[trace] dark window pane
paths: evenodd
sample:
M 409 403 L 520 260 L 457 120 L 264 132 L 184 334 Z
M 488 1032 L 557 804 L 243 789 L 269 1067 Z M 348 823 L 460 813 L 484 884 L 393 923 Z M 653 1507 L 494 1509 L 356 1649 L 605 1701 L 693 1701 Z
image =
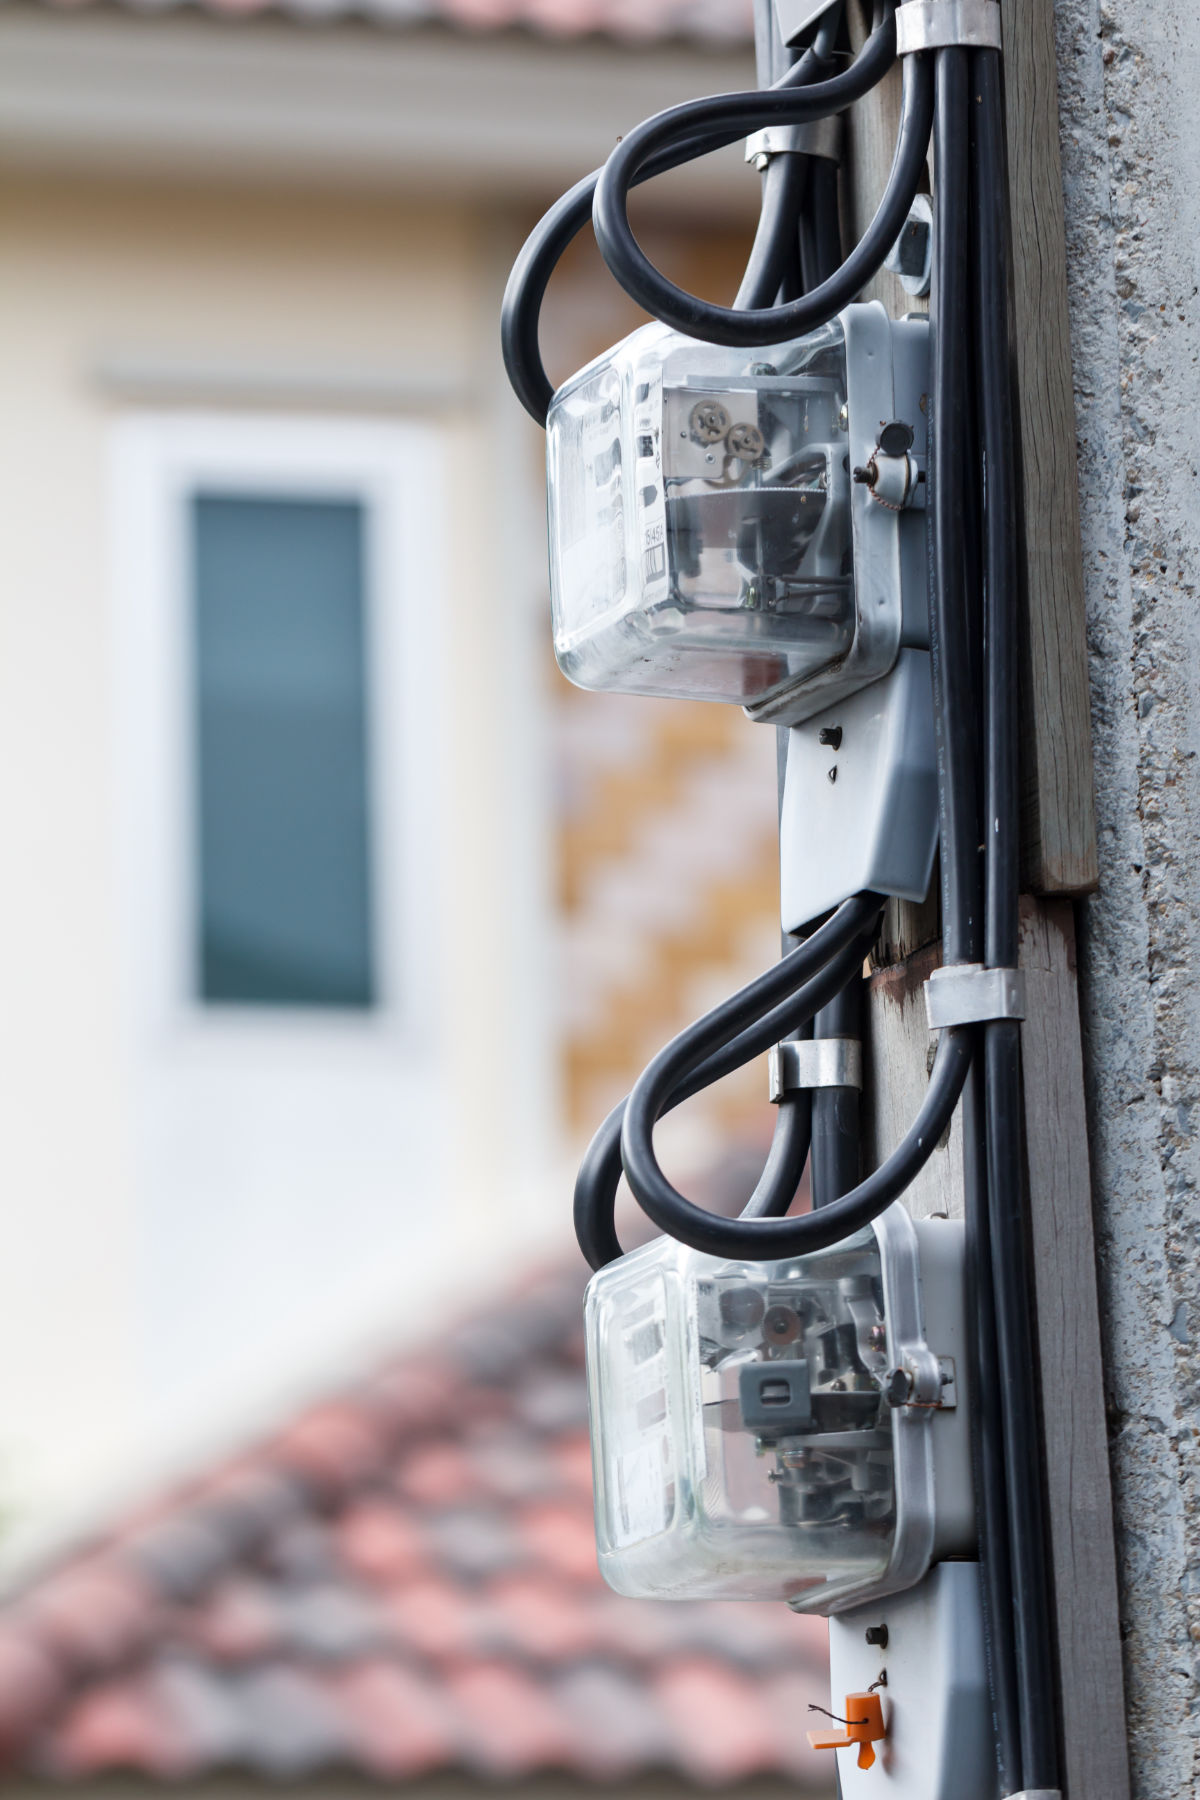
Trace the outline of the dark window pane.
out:
M 363 508 L 356 502 L 199 494 L 192 504 L 198 792 L 198 989 L 206 1002 L 368 1008 L 374 1001 L 366 745 Z

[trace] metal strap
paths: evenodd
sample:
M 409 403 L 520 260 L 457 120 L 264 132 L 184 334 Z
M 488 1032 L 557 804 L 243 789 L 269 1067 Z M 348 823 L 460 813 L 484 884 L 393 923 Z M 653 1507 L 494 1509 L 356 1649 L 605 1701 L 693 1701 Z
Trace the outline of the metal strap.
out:
M 761 169 L 771 156 L 784 153 L 798 153 L 820 157 L 837 162 L 841 161 L 841 118 L 835 114 L 825 118 L 793 124 L 775 125 L 764 128 L 745 139 L 745 161 L 754 163 Z
M 847 1037 L 788 1041 L 774 1046 L 769 1053 L 769 1088 L 771 1102 L 778 1102 L 792 1091 L 834 1087 L 862 1088 L 862 1046 L 859 1040 Z
M 979 964 L 956 964 L 936 969 L 924 985 L 929 1029 L 1009 1019 L 1022 1020 L 1025 1016 L 1025 981 L 1023 971 L 1013 968 L 986 968 Z
M 1001 48 L 1001 10 L 997 0 L 904 0 L 896 12 L 896 46 L 898 55 L 948 47 Z

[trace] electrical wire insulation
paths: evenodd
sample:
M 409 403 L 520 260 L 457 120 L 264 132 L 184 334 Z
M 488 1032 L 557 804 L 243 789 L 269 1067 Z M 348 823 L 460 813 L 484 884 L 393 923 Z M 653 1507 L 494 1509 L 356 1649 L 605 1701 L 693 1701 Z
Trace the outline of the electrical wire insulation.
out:
M 769 971 L 689 1028 L 699 1049 L 698 1060 L 675 1084 L 662 1110 L 667 1112 L 796 1031 L 828 996 L 844 984 L 874 932 L 881 903 L 877 896 L 858 896 L 847 902 L 811 937 Z M 574 1222 L 579 1245 L 591 1267 L 598 1268 L 622 1254 L 613 1221 L 616 1193 L 622 1171 L 621 1135 L 627 1101 L 620 1102 L 593 1137 L 579 1169 L 575 1191 Z M 803 1159 L 792 1177 L 791 1163 L 775 1156 L 775 1144 L 750 1202 L 749 1217 L 769 1217 L 788 1210 L 803 1172 Z M 794 1149 L 800 1138 L 792 1131 L 793 1108 L 785 1103 L 776 1124 L 776 1141 L 785 1130 Z M 805 1105 L 804 1146 L 807 1152 L 807 1109 Z M 730 1026 L 731 1017 L 744 1022 Z
M 590 220 L 602 170 L 583 177 L 547 212 L 526 241 L 510 273 L 501 308 L 501 346 L 506 371 L 515 393 L 532 417 L 544 426 L 554 390 L 541 359 L 537 325 L 549 280 L 568 245 Z M 797 122 L 830 116 L 881 80 L 894 58 L 894 18 L 888 9 L 849 69 L 825 81 L 815 79 L 827 64 L 811 48 L 788 70 L 777 89 L 717 98 L 762 104 L 775 94 L 782 95 L 785 113 L 790 106 Z M 761 116 L 750 125 L 713 126 L 706 112 L 715 102 L 689 103 L 697 114 L 693 131 L 675 134 L 675 141 L 660 153 L 647 156 L 627 184 L 627 189 L 739 140 L 748 131 L 779 119 Z M 802 87 L 804 96 L 789 91 Z M 839 308 L 831 305 L 827 317 Z
M 599 248 L 611 273 L 638 304 L 678 331 L 710 342 L 746 348 L 772 344 L 815 330 L 853 300 L 879 269 L 905 224 L 925 168 L 933 110 L 933 72 L 926 54 L 904 58 L 901 118 L 893 164 L 880 206 L 859 242 L 835 274 L 811 292 L 784 304 L 744 312 L 719 306 L 682 291 L 653 265 L 637 243 L 627 213 L 628 193 L 653 159 L 709 124 L 714 130 L 748 133 L 769 124 L 801 123 L 841 109 L 874 85 L 891 61 L 895 17 L 890 13 L 848 70 L 822 83 L 793 90 L 783 88 L 713 97 L 669 109 L 631 131 L 612 153 L 596 186 L 592 222 Z
M 747 266 L 734 303 L 736 307 L 759 308 L 773 300 L 784 280 L 789 259 L 796 249 L 796 224 L 809 178 L 808 158 L 791 153 L 772 156 L 762 178 L 762 201 L 759 222 Z
M 678 1061 L 688 1057 L 685 1032 L 655 1058 L 634 1087 L 626 1107 L 622 1131 L 622 1158 L 627 1180 L 644 1212 L 667 1234 L 703 1253 L 734 1260 L 782 1260 L 828 1247 L 870 1223 L 909 1186 L 949 1124 L 966 1079 L 972 1052 L 970 1028 L 956 1027 L 942 1031 L 925 1097 L 913 1124 L 890 1156 L 860 1183 L 819 1212 L 786 1218 L 727 1219 L 706 1212 L 679 1194 L 663 1173 L 653 1152 L 652 1127 L 665 1108 Z
M 983 542 L 985 643 L 985 960 L 990 967 L 1014 967 L 1018 961 L 1019 933 L 1015 479 L 1015 455 L 1008 355 L 1006 178 L 998 52 L 971 54 L 974 289 L 979 417 L 983 456 Z M 1057 1788 L 1059 1772 L 1045 1520 L 1042 1495 L 1024 1184 L 1019 1023 L 999 1019 L 984 1027 L 984 1073 L 988 1227 L 1007 1504 L 1017 1702 L 1022 1753 L 1017 1790 Z

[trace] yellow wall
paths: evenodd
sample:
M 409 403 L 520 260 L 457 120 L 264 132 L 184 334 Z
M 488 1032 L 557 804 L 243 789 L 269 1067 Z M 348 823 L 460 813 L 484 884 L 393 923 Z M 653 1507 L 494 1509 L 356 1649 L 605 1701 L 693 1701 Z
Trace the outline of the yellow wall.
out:
M 5 1191 L 5 1254 L 0 1275 L 0 1497 L 60 1506 L 70 1491 L 137 1471 L 144 1449 L 137 1441 L 136 1238 L 131 1110 L 136 1104 L 125 1029 L 115 819 L 113 644 L 106 489 L 111 426 L 130 407 L 263 405 L 255 371 L 282 402 L 306 370 L 335 409 L 356 410 L 338 391 L 349 382 L 366 405 L 402 410 L 404 382 L 436 375 L 449 391 L 432 410 L 447 435 L 454 527 L 444 555 L 445 589 L 429 598 L 447 617 L 457 702 L 430 730 L 429 767 L 443 797 L 446 856 L 434 871 L 444 929 L 446 1021 L 467 1021 L 472 1044 L 499 1044 L 529 1009 L 521 990 L 529 922 L 540 903 L 537 808 L 514 815 L 514 796 L 528 790 L 533 721 L 510 729 L 514 694 L 497 681 L 523 637 L 521 556 L 539 547 L 521 527 L 529 500 L 526 440 L 501 397 L 494 348 L 498 291 L 515 234 L 456 209 L 393 198 L 9 178 L 0 191 L 0 812 L 3 825 L 0 1181 Z M 493 1058 L 486 1080 L 473 1084 L 470 1127 L 447 1145 L 457 1240 L 476 1242 L 552 1116 L 549 1064 L 533 1034 L 526 1056 Z M 518 845 L 521 891 L 501 875 Z M 537 1199 L 514 1197 L 536 1225 Z

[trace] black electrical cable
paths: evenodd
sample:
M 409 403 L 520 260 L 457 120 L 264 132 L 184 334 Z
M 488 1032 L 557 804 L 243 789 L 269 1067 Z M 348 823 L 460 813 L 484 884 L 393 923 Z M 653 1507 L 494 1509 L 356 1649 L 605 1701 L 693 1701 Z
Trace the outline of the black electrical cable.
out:
M 975 51 L 971 59 L 977 372 L 984 473 L 985 725 L 985 959 L 989 967 L 1013 967 L 1017 963 L 1019 928 L 1015 483 L 1015 456 L 1008 355 L 1006 190 L 998 52 Z M 1058 1787 L 1058 1750 L 1044 1510 L 1041 1481 L 1023 1179 L 1020 1026 L 1014 1019 L 988 1023 L 984 1034 L 988 1215 L 1000 1409 L 1003 1431 L 1021 1763 L 1009 1792 Z
M 861 1175 L 861 1152 L 859 1092 L 856 1086 L 830 1086 L 814 1089 L 812 1099 L 811 1154 L 811 1186 L 813 1210 L 822 1210 L 855 1186 Z M 814 1017 L 814 1037 L 819 1040 L 850 1040 L 862 1043 L 862 984 L 861 969 L 856 969 L 848 985 Z
M 610 155 L 596 188 L 592 218 L 597 243 L 612 274 L 639 304 L 676 330 L 711 342 L 743 347 L 776 343 L 815 329 L 856 298 L 862 286 L 878 271 L 904 225 L 925 166 L 933 109 L 933 72 L 926 53 L 904 58 L 901 118 L 893 164 L 879 208 L 855 248 L 833 277 L 811 292 L 786 304 L 746 312 L 718 306 L 685 292 L 663 276 L 638 245 L 627 216 L 628 193 L 652 158 L 708 124 L 713 130 L 748 132 L 768 124 L 799 123 L 825 116 L 860 97 L 878 79 L 895 26 L 891 13 L 847 71 L 825 82 L 794 90 L 782 87 L 690 102 L 658 114 L 630 132 Z
M 929 553 L 930 644 L 938 776 L 944 961 L 948 964 L 978 960 L 980 949 L 980 841 L 976 749 L 978 718 L 972 701 L 969 614 L 965 587 L 962 482 L 967 463 L 965 434 L 968 211 L 967 73 L 966 51 L 951 49 L 937 51 L 936 166 L 934 260 L 930 315 L 932 400 L 929 419 L 927 521 Z
M 523 245 L 511 272 L 501 307 L 501 345 L 506 372 L 517 396 L 534 419 L 544 426 L 554 390 L 541 359 L 538 337 L 540 309 L 551 275 L 569 244 L 592 216 L 594 198 L 603 171 L 595 171 L 576 183 L 545 215 Z M 766 104 L 773 95 L 782 95 L 784 106 L 805 108 L 797 117 L 818 119 L 846 106 L 881 80 L 894 59 L 894 22 L 888 9 L 849 69 L 825 81 L 816 79 L 825 63 L 811 48 L 793 65 L 775 88 L 747 95 L 723 97 Z M 755 118 L 750 125 L 712 126 L 705 114 L 710 102 L 690 103 L 701 109 L 693 131 L 683 133 L 659 154 L 648 156 L 626 186 L 635 186 L 701 155 L 724 148 L 771 118 Z M 792 88 L 804 88 L 804 98 L 787 96 Z
M 762 201 L 759 222 L 745 272 L 734 303 L 737 308 L 759 308 L 773 300 L 783 282 L 790 256 L 794 253 L 796 226 L 809 178 L 809 158 L 789 152 L 772 155 L 763 174 Z
M 785 1095 L 777 1104 L 778 1117 L 770 1149 L 758 1182 L 739 1216 L 743 1218 L 778 1217 L 786 1213 L 796 1196 L 808 1157 L 811 1139 L 811 1100 L 806 1092 L 796 1091 Z
M 930 558 L 930 632 L 938 758 L 944 958 L 947 964 L 977 961 L 983 949 L 980 850 L 983 837 L 976 754 L 977 712 L 974 676 L 978 649 L 967 585 L 969 558 L 965 526 L 974 498 L 963 477 L 976 463 L 967 453 L 968 373 L 971 134 L 967 120 L 979 109 L 971 103 L 967 51 L 955 48 L 937 52 L 935 243 L 931 312 L 932 351 L 928 507 Z M 995 1284 L 994 1176 L 991 1151 L 998 1125 L 1019 1130 L 1019 1120 L 996 1115 L 985 1079 L 976 1069 L 965 1119 L 965 1194 L 970 1275 L 977 1303 L 975 1358 L 978 1376 L 974 1450 L 989 1673 L 1001 1783 L 1007 1793 L 1029 1786 L 1025 1758 L 1027 1704 L 1018 1651 L 1014 1523 L 1005 1394 L 1003 1333 Z M 974 293 L 997 279 L 978 264 Z M 985 494 L 985 517 L 994 515 L 994 492 Z
M 808 188 L 807 204 L 800 220 L 800 255 L 804 291 L 811 294 L 834 276 L 842 261 L 840 234 L 837 163 L 828 157 L 812 156 Z
M 987 1200 L 986 1104 L 981 1057 L 975 1054 L 963 1099 L 965 1253 L 967 1314 L 972 1327 L 968 1347 L 972 1404 L 971 1439 L 980 1569 L 984 1645 L 998 1779 L 1002 1795 L 1020 1790 L 1021 1750 L 1014 1637 L 1012 1626 L 1012 1578 L 1009 1551 L 1004 1442 L 996 1379 L 997 1359 Z
M 751 1060 L 809 1020 L 819 1004 L 843 986 L 856 959 L 861 962 L 863 940 L 874 931 L 881 903 L 877 896 L 856 896 L 845 903 L 820 930 L 766 973 L 689 1028 L 702 1044 L 702 1060 L 679 1081 L 663 1109 L 664 1113 Z M 621 1101 L 596 1131 L 580 1166 L 575 1186 L 574 1223 L 581 1251 L 594 1269 L 622 1254 L 613 1220 L 616 1192 L 622 1170 L 621 1131 L 627 1101 Z M 756 1216 L 770 1216 L 788 1209 L 803 1171 L 803 1157 L 792 1179 L 790 1163 L 777 1164 L 764 1172 L 752 1198 Z M 809 1144 L 807 1115 L 798 1123 L 789 1105 L 777 1120 L 776 1137 L 785 1132 L 794 1154 Z M 746 1023 L 729 1027 L 730 1008 Z
M 653 1151 L 652 1130 L 689 1055 L 686 1031 L 654 1059 L 635 1086 L 626 1106 L 622 1135 L 622 1161 L 628 1182 L 640 1206 L 662 1231 L 699 1251 L 732 1260 L 779 1260 L 828 1247 L 869 1224 L 904 1190 L 924 1165 L 950 1121 L 965 1081 L 972 1053 L 971 1030 L 955 1026 L 942 1032 L 924 1101 L 908 1132 L 884 1163 L 851 1190 L 822 1211 L 791 1218 L 731 1220 L 705 1212 L 678 1193 L 663 1174 Z

